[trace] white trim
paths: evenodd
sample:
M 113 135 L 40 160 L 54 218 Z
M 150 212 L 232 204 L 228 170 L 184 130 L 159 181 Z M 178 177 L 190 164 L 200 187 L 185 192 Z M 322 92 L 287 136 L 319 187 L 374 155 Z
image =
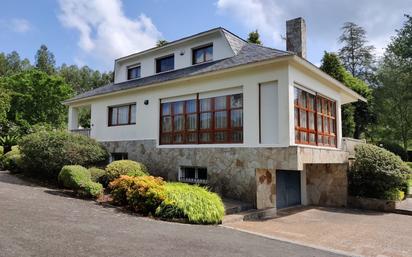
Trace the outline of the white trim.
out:
M 303 85 L 305 83 L 301 83 L 297 82 L 294 79 L 294 87 L 298 88 L 311 94 L 315 96 L 317 95 L 317 92 L 313 90 L 308 88 Z
M 187 95 L 184 95 L 180 96 L 170 97 L 160 99 L 160 103 L 167 103 L 180 101 L 189 100 L 195 100 L 196 98 L 196 94 L 191 94 Z
M 201 92 L 199 94 L 199 99 L 212 98 L 212 97 L 225 96 L 244 93 L 243 92 L 243 86 L 236 86 L 238 87 L 234 87 L 220 90 L 216 90 Z

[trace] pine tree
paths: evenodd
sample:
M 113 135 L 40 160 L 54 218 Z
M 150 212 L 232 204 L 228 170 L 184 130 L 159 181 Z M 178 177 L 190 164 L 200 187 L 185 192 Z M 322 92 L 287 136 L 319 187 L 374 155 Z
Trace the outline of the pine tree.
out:
M 54 54 L 50 51 L 48 50 L 47 46 L 43 44 L 37 52 L 35 56 L 35 66 L 40 70 L 50 75 L 55 73 L 55 66 L 56 62 L 55 61 Z

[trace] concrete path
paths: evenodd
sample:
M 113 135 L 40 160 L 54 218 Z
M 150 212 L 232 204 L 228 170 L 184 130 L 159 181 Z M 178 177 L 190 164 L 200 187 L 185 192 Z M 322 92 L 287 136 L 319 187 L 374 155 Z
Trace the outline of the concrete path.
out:
M 335 249 L 351 253 L 355 255 L 374 256 L 412 256 L 412 216 L 389 213 L 384 213 L 346 209 L 322 208 L 304 208 L 297 211 L 289 211 L 284 212 L 284 216 L 274 219 L 263 221 L 250 221 L 246 222 L 242 221 L 226 224 L 225 226 L 257 234 L 262 234 L 270 237 L 295 243 L 303 244 L 308 246 L 321 247 L 325 249 Z
M 43 256 L 54 256 L 58 257 L 73 256 L 79 257 L 128 256 L 211 256 L 215 257 L 244 256 L 341 256 L 334 253 L 265 238 L 217 226 L 201 226 L 171 223 L 136 216 L 120 212 L 113 208 L 105 208 L 92 201 L 71 198 L 64 195 L 55 190 L 28 184 L 17 178 L 4 172 L 0 172 L 0 256 L 8 257 Z

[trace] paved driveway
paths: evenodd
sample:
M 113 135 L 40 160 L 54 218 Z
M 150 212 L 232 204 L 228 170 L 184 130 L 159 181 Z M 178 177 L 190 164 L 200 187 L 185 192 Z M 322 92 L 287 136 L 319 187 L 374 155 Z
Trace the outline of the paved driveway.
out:
M 4 172 L 0 172 L 0 256 L 14 257 L 35 256 L 55 256 L 59 257 L 72 256 L 117 256 L 215 256 L 313 256 L 340 256 L 329 252 L 269 239 L 217 226 L 203 226 L 169 223 L 136 216 L 120 212 L 112 208 L 105 208 L 90 201 L 71 198 L 59 194 L 58 191 L 24 183 L 19 179 Z
M 344 209 L 323 208 L 305 208 L 298 211 L 284 213 L 285 216 L 271 220 L 256 222 L 240 222 L 225 224 L 226 226 L 255 233 L 262 234 L 275 238 L 312 246 L 339 250 L 358 255 L 373 256 L 412 256 L 412 216 L 396 214 Z

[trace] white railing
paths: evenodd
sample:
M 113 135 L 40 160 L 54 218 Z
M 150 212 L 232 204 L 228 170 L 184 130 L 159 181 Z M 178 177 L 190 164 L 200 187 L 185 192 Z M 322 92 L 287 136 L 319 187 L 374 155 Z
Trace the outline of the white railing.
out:
M 91 129 L 89 128 L 84 128 L 82 129 L 74 129 L 70 130 L 70 132 L 75 133 L 77 133 L 85 136 L 90 137 L 90 133 Z

